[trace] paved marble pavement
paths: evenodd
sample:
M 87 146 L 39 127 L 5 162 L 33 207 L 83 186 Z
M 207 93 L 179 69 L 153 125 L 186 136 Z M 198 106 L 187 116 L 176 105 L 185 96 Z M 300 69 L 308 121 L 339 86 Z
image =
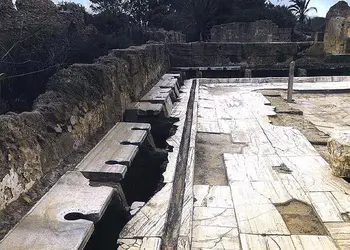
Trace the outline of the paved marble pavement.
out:
M 266 98 L 252 88 L 241 88 L 228 84 L 217 84 L 214 79 L 209 82 L 204 80 L 199 86 L 198 101 L 198 120 L 197 133 L 227 134 L 231 135 L 232 143 L 238 143 L 246 145 L 240 154 L 225 153 L 222 157 L 225 164 L 228 186 L 193 185 L 193 203 L 191 227 L 191 239 L 185 244 L 179 244 L 178 249 L 236 249 L 249 250 L 280 249 L 284 250 L 301 249 L 313 250 L 350 249 L 350 224 L 348 218 L 350 210 L 350 185 L 342 179 L 332 176 L 327 163 L 299 131 L 291 127 L 279 127 L 272 125 L 268 122 L 268 116 L 274 115 L 274 109 Z M 290 232 L 289 228 L 276 207 L 277 204 L 288 204 L 291 200 L 296 200 L 313 207 L 320 221 L 327 230 L 327 234 L 321 235 L 314 235 L 310 234 L 295 235 Z M 282 168 L 289 171 L 277 171 Z
M 265 79 L 201 79 L 197 85 L 193 111 L 193 118 L 188 155 L 188 161 L 183 196 L 181 217 L 178 218 L 179 228 L 177 238 L 177 249 L 196 250 L 202 249 L 251 250 L 315 250 L 350 249 L 350 184 L 342 179 L 332 176 L 328 164 L 320 155 L 300 131 L 291 127 L 275 126 L 269 123 L 269 116 L 276 115 L 275 109 L 267 99 L 256 90 L 263 89 L 287 89 L 285 79 Z M 177 174 L 176 160 L 179 146 L 182 142 L 182 135 L 191 85 L 191 81 L 186 81 L 182 91 L 182 99 L 174 110 L 174 115 L 180 117 L 178 133 L 168 140 L 169 145 L 174 145 L 174 152 L 169 155 L 169 164 L 164 176 L 165 186 L 128 223 L 121 233 L 119 241 L 121 245 L 119 249 L 171 249 L 164 240 L 164 234 L 169 205 L 171 201 L 171 193 L 180 191 L 172 189 L 174 178 Z M 199 132 L 205 135 L 222 135 L 229 136 L 233 147 L 239 146 L 239 150 L 229 150 L 221 154 L 223 167 L 219 171 L 225 171 L 226 178 L 225 185 L 213 185 L 195 182 L 196 171 L 202 167 L 196 160 L 197 155 L 196 136 Z M 350 90 L 350 79 L 339 77 L 297 78 L 295 88 L 302 91 L 335 89 Z M 305 223 L 299 215 L 303 213 L 295 204 L 308 208 L 314 216 L 314 222 L 323 230 L 304 229 Z M 208 141 L 212 147 L 216 143 Z

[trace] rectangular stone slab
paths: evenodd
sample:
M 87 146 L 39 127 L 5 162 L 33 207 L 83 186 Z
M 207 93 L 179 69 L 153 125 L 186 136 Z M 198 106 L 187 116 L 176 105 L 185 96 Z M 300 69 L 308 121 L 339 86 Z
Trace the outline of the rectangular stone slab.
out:
M 153 116 L 151 117 L 164 118 L 168 115 L 167 114 L 162 104 L 153 103 L 147 102 L 134 102 L 129 105 L 126 109 L 124 115 L 124 120 L 127 121 L 134 122 L 138 121 L 138 118 L 143 117 L 143 118 Z
M 164 82 L 162 83 L 158 83 L 158 84 L 154 86 L 157 87 L 161 89 L 168 89 L 172 90 L 171 95 L 171 96 L 174 101 L 178 98 L 180 94 L 179 89 L 179 85 L 178 87 L 177 80 L 175 79 L 173 79 L 173 81 Z
M 176 84 L 179 88 L 179 80 L 180 75 L 169 74 L 165 74 L 159 81 L 156 85 L 156 86 L 163 87 L 174 87 Z
M 169 114 L 170 114 L 172 110 L 173 106 L 173 102 L 171 96 L 171 94 L 172 90 L 170 89 L 152 88 L 146 95 L 141 98 L 140 102 L 149 102 L 159 104 L 163 104 L 168 115 Z
M 93 222 L 99 221 L 111 200 L 113 193 L 113 188 L 109 187 L 93 187 L 89 186 L 89 180 L 84 177 L 80 172 L 67 172 L 54 186 L 31 210 L 2 241 L 0 244 L 0 250 L 41 250 L 45 249 L 56 250 L 68 250 L 83 249 L 85 246 L 94 230 L 94 226 Z M 74 219 L 74 213 L 82 214 L 90 220 L 81 219 L 77 220 L 66 220 L 65 215 Z
M 128 167 L 130 166 L 138 151 L 138 146 L 142 144 L 150 130 L 150 124 L 134 123 L 117 123 L 107 134 L 90 152 L 78 165 L 76 169 L 80 171 L 88 178 L 95 181 L 119 181 L 124 178 Z

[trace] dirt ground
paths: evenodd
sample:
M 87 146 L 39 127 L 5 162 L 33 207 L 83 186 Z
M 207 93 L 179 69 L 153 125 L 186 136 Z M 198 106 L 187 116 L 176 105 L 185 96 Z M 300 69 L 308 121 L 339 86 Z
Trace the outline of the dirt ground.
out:
M 223 155 L 225 153 L 241 153 L 244 145 L 233 144 L 230 135 L 222 134 L 201 133 L 197 133 L 196 146 L 196 156 L 195 163 L 194 184 L 197 185 L 203 185 L 224 186 L 228 184 L 224 162 Z
M 320 221 L 312 207 L 297 200 L 293 200 L 285 204 L 275 205 L 277 209 L 281 215 L 287 226 L 291 234 L 300 235 L 327 235 L 327 232 L 321 221 Z

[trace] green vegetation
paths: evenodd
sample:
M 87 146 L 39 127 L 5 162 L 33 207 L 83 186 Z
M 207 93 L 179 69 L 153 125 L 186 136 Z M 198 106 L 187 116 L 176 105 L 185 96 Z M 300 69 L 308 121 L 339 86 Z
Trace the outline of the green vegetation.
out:
M 310 1 L 312 0 L 290 0 L 291 4 L 292 3 L 289 7 L 289 8 L 297 18 L 299 22 L 304 24 L 305 23 L 309 20 L 309 17 L 307 16 L 309 12 L 313 11 L 317 12 L 317 9 L 314 7 L 309 7 Z
M 156 28 L 179 31 L 185 34 L 188 41 L 208 41 L 210 37 L 210 29 L 215 25 L 234 22 L 250 22 L 267 19 L 271 20 L 282 28 L 292 28 L 299 22 L 310 25 L 311 29 L 306 29 L 319 31 L 324 25 L 324 19 L 314 19 L 311 23 L 306 15 L 315 8 L 309 6 L 310 0 L 291 0 L 292 7 L 275 5 L 266 0 L 90 0 L 92 13 L 88 11 L 81 5 L 69 2 L 62 2 L 57 5 L 57 9 L 48 11 L 44 9 L 36 13 L 32 11 L 25 13 L 24 6 L 18 5 L 16 10 L 10 7 L 2 10 L 7 12 L 0 16 L 0 26 L 6 27 L 5 32 L 0 39 L 0 72 L 2 76 L 0 80 L 0 112 L 10 110 L 19 112 L 29 110 L 37 96 L 45 91 L 47 79 L 61 68 L 74 63 L 90 63 L 97 57 L 107 53 L 111 48 L 125 48 L 132 45 L 139 45 L 147 42 L 149 38 L 145 33 L 146 29 Z
M 92 0 L 91 7 L 95 14 L 102 15 L 110 14 L 115 18 L 117 23 L 122 23 L 126 25 L 136 25 L 140 27 L 152 27 L 163 28 L 167 30 L 176 30 L 181 31 L 186 34 L 189 41 L 208 40 L 210 30 L 214 25 L 235 22 L 250 22 L 265 19 L 270 19 L 282 28 L 293 28 L 297 20 L 297 18 L 287 6 L 277 6 L 265 0 L 129 0 L 125 1 L 117 0 Z M 127 16 L 130 22 L 125 22 L 125 16 Z

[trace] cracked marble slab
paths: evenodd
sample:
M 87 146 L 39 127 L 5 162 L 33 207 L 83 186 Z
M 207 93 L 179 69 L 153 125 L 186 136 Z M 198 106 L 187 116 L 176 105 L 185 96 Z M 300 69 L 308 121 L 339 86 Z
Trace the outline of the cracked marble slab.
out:
M 162 182 L 167 183 L 172 183 L 174 180 L 176 170 L 178 154 L 179 154 L 179 149 L 178 147 L 174 147 L 173 150 L 173 152 L 169 152 L 168 157 L 168 162 L 166 170 L 163 174 L 164 181 Z
M 252 182 L 252 186 L 254 190 L 255 190 L 262 195 L 267 198 L 272 202 L 270 203 L 276 204 L 285 203 L 293 199 L 293 198 L 289 193 L 282 181 L 258 181 L 256 182 Z
M 276 172 L 271 168 L 274 166 L 278 166 L 282 164 L 281 159 L 277 156 L 262 156 L 254 155 L 232 154 L 224 154 L 224 161 L 227 172 L 227 175 L 229 183 L 232 183 L 236 181 L 271 181 L 278 180 L 278 176 Z
M 238 181 L 230 183 L 233 201 L 235 206 L 244 205 L 268 204 L 271 204 L 271 200 L 267 199 L 269 198 L 264 196 L 263 195 L 253 188 L 252 182 L 251 182 Z
M 250 234 L 262 234 L 285 235 L 291 235 L 284 221 L 279 213 L 273 204 L 258 204 L 253 206 L 251 205 L 241 205 L 235 206 L 236 215 L 237 215 L 238 226 L 241 233 Z
M 350 193 L 350 187 L 346 181 L 340 178 L 332 176 L 331 171 L 327 162 L 319 155 L 317 156 L 310 156 L 288 157 L 281 157 L 284 164 L 293 172 L 291 173 L 306 192 L 324 192 L 328 191 L 337 192 L 343 192 Z
M 311 249 L 324 250 L 336 250 L 338 249 L 335 244 L 330 237 L 326 236 L 310 235 L 292 235 L 291 237 L 295 246 L 296 250 L 307 250 Z
M 336 242 L 340 248 L 341 250 L 345 250 L 350 249 L 350 224 L 349 222 L 345 222 L 341 223 L 335 222 L 337 223 L 325 223 L 325 225 L 331 236 Z
M 237 228 L 225 227 L 215 227 L 203 226 L 199 226 L 194 228 L 193 232 L 192 245 L 192 249 L 215 249 L 236 250 L 240 250 L 239 236 Z
M 293 198 L 294 199 L 301 201 L 307 204 L 311 205 L 311 202 L 306 192 L 291 174 L 279 174 L 279 178 L 280 177 L 283 184 L 288 191 L 289 195 L 291 195 Z
M 230 187 L 228 186 L 220 186 L 198 185 L 194 185 L 194 206 L 197 207 L 206 207 L 227 208 L 233 208 L 233 203 L 232 201 Z
M 202 118 L 198 118 L 198 125 L 197 130 L 198 132 L 207 133 L 215 133 L 219 134 L 220 133 L 220 129 L 219 125 L 217 121 L 211 121 L 203 120 Z
M 161 248 L 161 242 L 162 242 L 160 238 L 152 238 L 146 237 L 142 239 L 119 239 L 118 242 L 120 245 L 117 250 L 160 250 Z
M 198 104 L 198 119 L 199 117 L 202 121 L 209 122 L 214 122 L 218 120 L 216 113 L 216 112 L 215 108 L 206 108 L 200 107 L 200 101 Z
M 190 148 L 189 154 L 188 167 L 186 171 L 185 186 L 185 191 L 183 200 L 183 204 L 181 218 L 181 223 L 179 235 L 184 237 L 187 236 L 191 237 L 192 233 L 193 211 L 194 200 L 193 185 L 194 163 L 194 158 L 195 152 L 194 148 Z
M 337 201 L 331 192 L 310 192 L 310 197 L 313 205 L 317 213 L 323 222 L 342 222 L 344 221 L 341 214 L 342 212 L 344 212 L 339 210 L 339 205 Z
M 193 227 L 204 226 L 226 227 L 232 227 L 236 228 L 237 224 L 236 217 L 234 209 L 226 208 L 222 208 L 200 207 L 196 207 L 194 208 L 193 219 Z
M 242 246 L 242 250 L 294 250 L 295 248 L 291 237 L 289 236 L 274 236 L 270 235 L 264 236 L 260 235 L 240 234 L 240 238 Z
M 271 155 L 276 154 L 276 152 L 272 145 L 266 136 L 258 121 L 255 119 L 236 119 L 231 121 L 231 133 L 232 139 L 234 143 L 245 143 L 248 145 L 243 149 L 243 154 L 264 155 Z
M 143 207 L 141 209 L 126 225 L 121 232 L 119 237 L 125 239 L 139 237 L 163 237 L 164 227 L 166 221 L 169 204 L 173 186 L 172 183 L 168 183 Z
M 264 124 L 263 127 L 264 132 L 279 156 L 317 156 L 320 154 L 316 150 L 300 131 L 292 128 L 286 127 L 281 127 L 268 124 Z

